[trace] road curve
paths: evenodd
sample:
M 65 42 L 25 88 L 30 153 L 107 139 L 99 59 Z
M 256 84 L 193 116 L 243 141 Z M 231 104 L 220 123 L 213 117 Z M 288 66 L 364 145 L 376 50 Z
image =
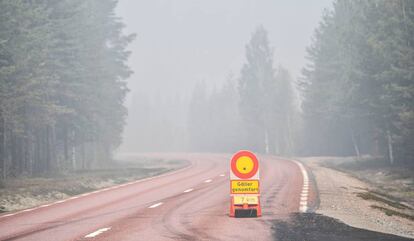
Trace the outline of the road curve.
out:
M 174 157 L 184 158 L 190 161 L 191 165 L 184 169 L 152 178 L 117 186 L 78 196 L 48 205 L 0 216 L 0 240 L 40 240 L 44 241 L 75 240 L 218 240 L 271 240 L 270 220 L 285 217 L 290 213 L 299 211 L 303 186 L 303 174 L 297 163 L 269 156 L 260 156 L 261 194 L 263 218 L 228 218 L 229 204 L 229 155 L 209 154 L 183 154 Z

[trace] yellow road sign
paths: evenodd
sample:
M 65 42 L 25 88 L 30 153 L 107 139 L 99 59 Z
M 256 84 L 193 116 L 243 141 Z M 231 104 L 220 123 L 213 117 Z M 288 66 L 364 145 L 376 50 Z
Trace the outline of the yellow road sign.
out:
M 257 205 L 259 203 L 259 199 L 258 196 L 234 196 L 234 203 L 235 205 L 252 204 Z
M 246 156 L 241 156 L 243 157 L 238 158 L 236 162 L 236 167 L 239 172 L 243 174 L 245 174 L 249 173 L 253 170 L 254 166 L 253 160 L 250 157 Z
M 259 192 L 259 181 L 257 180 L 231 180 L 231 193 L 234 194 L 258 194 Z

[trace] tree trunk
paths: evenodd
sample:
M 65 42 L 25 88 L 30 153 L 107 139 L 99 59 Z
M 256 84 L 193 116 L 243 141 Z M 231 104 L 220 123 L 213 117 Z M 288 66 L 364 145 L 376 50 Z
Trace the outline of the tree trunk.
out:
M 269 141 L 268 132 L 266 129 L 264 132 L 264 137 L 265 149 L 265 153 L 268 154 L 269 154 Z
M 59 170 L 60 167 L 59 164 L 57 157 L 56 142 L 56 129 L 55 125 L 52 125 L 50 128 L 50 166 L 50 170 L 52 173 Z
M 64 153 L 64 165 L 67 166 L 68 166 L 69 158 L 69 154 L 68 137 L 68 130 L 66 126 L 66 124 L 64 124 L 63 131 L 63 137 Z
M 351 138 L 355 153 L 358 159 L 360 158 L 360 151 L 356 138 L 355 140 L 355 135 L 353 130 L 351 127 Z
M 74 172 L 77 168 L 76 151 L 76 133 L 73 129 L 71 132 L 71 148 L 72 146 L 71 151 L 71 159 L 72 169 Z
M 45 138 L 46 136 L 46 148 L 45 152 L 46 156 L 45 170 L 46 172 L 50 172 L 51 160 L 51 156 L 50 139 L 50 128 L 48 125 L 46 128 Z
M 85 170 L 86 166 L 85 164 L 86 160 L 86 150 L 85 146 L 84 135 L 82 135 L 81 140 L 81 166 L 82 170 Z
M 287 149 L 286 151 L 288 155 L 292 155 L 292 151 L 293 147 L 292 138 L 293 140 L 292 135 L 291 125 L 290 123 L 291 119 L 289 115 L 287 117 L 287 142 L 286 149 Z
M 0 165 L 1 170 L 0 179 L 4 180 L 5 178 L 6 180 L 6 163 L 5 142 L 5 122 L 3 117 L 0 113 L 0 161 L 1 167 Z
M 394 163 L 394 157 L 393 150 L 392 137 L 389 129 L 387 129 L 387 135 L 388 151 L 390 164 L 393 165 Z

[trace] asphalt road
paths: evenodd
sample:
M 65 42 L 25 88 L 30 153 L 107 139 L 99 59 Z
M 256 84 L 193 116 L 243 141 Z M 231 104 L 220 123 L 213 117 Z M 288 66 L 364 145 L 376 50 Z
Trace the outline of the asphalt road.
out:
M 260 166 L 263 217 L 257 218 L 232 218 L 228 217 L 229 209 L 229 166 L 230 156 L 222 155 L 193 154 L 184 156 L 180 155 L 174 158 L 185 158 L 191 161 L 191 165 L 183 169 L 157 177 L 143 180 L 73 197 L 69 199 L 14 213 L 0 215 L 0 240 L 32 240 L 36 241 L 83 240 L 226 240 L 270 240 L 274 238 L 272 231 L 272 220 L 276 218 L 282 219 L 291 213 L 299 211 L 303 181 L 303 173 L 297 163 L 272 157 L 259 156 Z M 312 191 L 309 190 L 309 203 L 312 198 Z

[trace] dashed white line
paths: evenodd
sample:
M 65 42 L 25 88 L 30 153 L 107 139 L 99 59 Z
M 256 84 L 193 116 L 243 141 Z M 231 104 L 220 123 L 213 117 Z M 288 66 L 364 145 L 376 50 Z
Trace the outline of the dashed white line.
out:
M 164 203 L 160 202 L 155 204 L 154 204 L 148 207 L 148 208 L 153 209 L 151 208 L 155 208 L 162 205 Z
M 195 189 L 190 188 L 192 189 L 188 189 L 183 192 L 186 193 L 193 191 Z
M 105 228 L 99 229 L 96 231 L 89 234 L 83 237 L 88 238 L 92 238 L 97 236 L 111 229 L 111 227 L 107 227 L 109 228 Z
M 212 179 L 208 179 L 203 182 L 208 183 L 212 182 Z
M 225 174 L 221 174 L 218 176 L 223 177 L 225 176 Z

